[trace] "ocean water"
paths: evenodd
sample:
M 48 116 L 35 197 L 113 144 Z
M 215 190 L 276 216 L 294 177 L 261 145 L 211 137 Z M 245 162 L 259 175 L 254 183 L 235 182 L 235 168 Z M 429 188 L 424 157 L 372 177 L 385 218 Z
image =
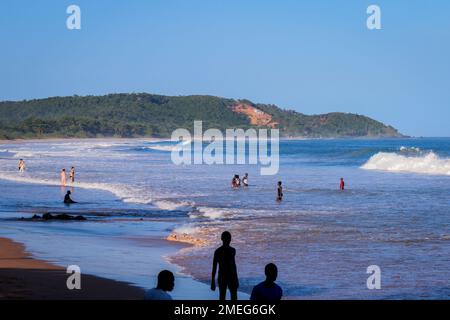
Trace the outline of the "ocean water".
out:
M 175 268 L 182 280 L 175 297 L 188 297 L 187 292 L 194 291 L 202 298 L 212 298 L 207 285 L 210 276 L 213 250 L 220 245 L 220 233 L 225 230 L 232 232 L 242 292 L 249 293 L 253 285 L 263 280 L 265 263 L 275 262 L 279 269 L 279 282 L 287 299 L 449 299 L 450 290 L 450 138 L 445 138 L 424 139 L 346 140 L 280 140 L 280 170 L 276 176 L 262 176 L 258 165 L 173 165 L 170 156 L 173 144 L 166 141 L 132 140 L 77 140 L 21 142 L 0 145 L 0 234 L 22 241 L 35 255 L 63 264 L 78 264 L 87 272 L 131 282 L 147 288 L 153 286 L 154 274 L 161 268 Z M 17 217 L 45 212 L 64 212 L 87 215 L 88 222 L 60 222 L 42 223 L 17 221 Z M 190 247 L 179 245 L 167 246 L 164 240 L 171 233 L 188 236 L 201 242 L 201 246 Z M 381 270 L 381 290 L 369 290 L 366 285 L 369 265 L 378 265 Z M 77 173 L 75 185 L 64 188 L 59 187 L 59 170 L 75 166 Z M 250 187 L 236 190 L 229 188 L 232 175 L 249 173 Z M 67 208 L 61 202 L 65 191 L 70 189 L 79 204 Z M 283 180 L 284 198 L 281 203 L 276 201 L 276 183 Z M 19 157 L 26 161 L 27 169 L 23 175 L 16 171 Z M 346 180 L 346 191 L 338 190 L 340 176 Z M 189 281 L 191 276 L 200 283 Z

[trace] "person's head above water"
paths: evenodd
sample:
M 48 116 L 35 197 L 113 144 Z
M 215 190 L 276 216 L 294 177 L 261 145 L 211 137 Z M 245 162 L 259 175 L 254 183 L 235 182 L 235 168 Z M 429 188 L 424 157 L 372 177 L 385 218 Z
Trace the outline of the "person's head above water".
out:
M 65 171 L 65 168 L 63 168 L 62 171 Z
M 175 282 L 174 276 L 172 272 L 167 270 L 162 270 L 158 275 L 157 285 L 157 289 L 160 289 L 164 291 L 172 291 L 174 288 L 174 280 Z
M 70 195 L 71 193 L 70 189 L 69 191 L 68 189 L 67 194 Z
M 231 233 L 228 231 L 224 231 L 221 236 L 221 240 L 222 240 L 224 245 L 229 245 L 231 242 Z
M 281 186 L 282 184 L 282 182 L 280 181 L 278 181 L 278 185 Z
M 278 273 L 277 267 L 275 264 L 271 263 L 270 263 L 265 266 L 265 270 L 266 280 L 268 282 L 272 282 L 272 283 L 276 281 Z

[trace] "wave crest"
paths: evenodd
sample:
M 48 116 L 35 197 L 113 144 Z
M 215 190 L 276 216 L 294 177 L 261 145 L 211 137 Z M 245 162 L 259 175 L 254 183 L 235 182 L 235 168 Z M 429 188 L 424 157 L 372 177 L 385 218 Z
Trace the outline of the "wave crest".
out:
M 433 152 L 428 153 L 420 156 L 409 156 L 395 153 L 379 152 L 371 157 L 361 168 L 368 170 L 379 170 L 393 172 L 406 172 L 423 174 L 444 175 L 450 175 L 450 158 L 441 158 Z

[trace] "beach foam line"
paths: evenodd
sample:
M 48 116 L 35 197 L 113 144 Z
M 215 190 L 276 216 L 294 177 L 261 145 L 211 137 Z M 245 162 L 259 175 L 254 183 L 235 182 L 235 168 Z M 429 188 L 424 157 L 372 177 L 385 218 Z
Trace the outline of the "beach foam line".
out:
M 217 219 L 234 216 L 236 212 L 236 209 L 232 210 L 233 209 L 223 208 L 218 208 L 199 206 L 189 213 L 190 218 L 199 218 L 204 217 L 212 219 Z
M 418 156 L 409 156 L 396 153 L 380 152 L 371 157 L 361 168 L 367 170 L 378 170 L 392 172 L 403 172 L 438 175 L 450 175 L 450 158 L 441 158 L 433 152 L 429 152 L 426 154 Z
M 141 198 L 136 197 L 136 194 L 148 194 L 148 192 L 142 192 L 138 190 L 130 188 L 126 186 L 117 184 L 118 185 L 103 183 L 75 182 L 74 184 L 70 183 L 67 184 L 66 187 L 77 187 L 85 189 L 93 189 L 111 192 L 123 201 L 129 203 L 148 204 L 152 202 L 151 198 L 146 196 Z M 16 174 L 0 172 L 0 179 L 16 182 L 23 183 L 35 184 L 53 186 L 61 186 L 60 180 L 44 179 L 38 179 Z
M 172 211 L 176 210 L 181 211 L 189 211 L 193 210 L 193 206 L 191 203 L 184 201 L 178 202 L 167 200 L 157 200 L 153 202 L 154 205 L 159 208 L 166 211 Z

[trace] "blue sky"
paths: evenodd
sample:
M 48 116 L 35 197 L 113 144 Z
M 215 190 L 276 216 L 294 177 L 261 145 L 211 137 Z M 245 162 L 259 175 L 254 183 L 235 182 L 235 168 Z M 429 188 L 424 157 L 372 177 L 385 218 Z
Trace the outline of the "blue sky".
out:
M 270 103 L 309 114 L 339 111 L 363 114 L 392 125 L 405 134 L 417 136 L 450 136 L 450 1 L 402 0 L 391 1 L 331 0 L 304 1 L 204 0 L 130 0 L 126 1 L 42 0 L 38 1 L 4 0 L 0 9 L 0 100 L 17 100 L 53 96 L 99 94 L 118 92 L 145 92 L 171 95 L 208 94 L 234 98 L 247 98 L 255 102 Z M 371 3 L 381 6 L 382 30 L 367 30 L 366 25 L 366 9 Z M 82 30 L 67 30 L 66 25 L 66 8 L 72 4 L 80 5 Z

